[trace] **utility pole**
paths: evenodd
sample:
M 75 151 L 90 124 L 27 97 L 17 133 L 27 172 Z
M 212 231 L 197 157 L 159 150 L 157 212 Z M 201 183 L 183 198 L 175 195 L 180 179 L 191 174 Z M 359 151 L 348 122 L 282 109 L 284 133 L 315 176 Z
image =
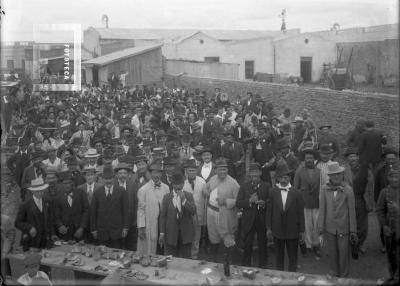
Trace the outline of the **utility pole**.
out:
M 285 22 L 286 14 L 286 9 L 283 9 L 279 17 L 282 18 L 281 31 L 284 33 L 286 33 L 286 20 Z

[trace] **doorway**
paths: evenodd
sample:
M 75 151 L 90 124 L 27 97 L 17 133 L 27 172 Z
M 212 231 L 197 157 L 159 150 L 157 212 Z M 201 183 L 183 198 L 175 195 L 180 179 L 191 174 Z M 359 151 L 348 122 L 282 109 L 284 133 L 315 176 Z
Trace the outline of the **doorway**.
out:
M 312 57 L 301 57 L 300 60 L 300 74 L 302 78 L 304 83 L 310 83 L 312 80 Z
M 98 67 L 97 66 L 93 66 L 92 70 L 93 82 L 93 86 L 94 86 L 98 87 L 99 85 Z

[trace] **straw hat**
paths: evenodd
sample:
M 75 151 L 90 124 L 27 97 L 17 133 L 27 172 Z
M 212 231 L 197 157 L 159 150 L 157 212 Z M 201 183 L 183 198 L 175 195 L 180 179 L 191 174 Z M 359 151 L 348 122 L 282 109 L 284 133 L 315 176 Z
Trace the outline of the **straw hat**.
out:
M 345 168 L 341 166 L 340 166 L 338 162 L 329 162 L 327 165 L 327 173 L 328 175 L 337 174 L 344 172 Z
M 100 156 L 97 152 L 97 150 L 92 148 L 89 148 L 85 155 L 85 158 L 96 158 Z
M 46 189 L 50 186 L 48 184 L 44 183 L 44 180 L 40 177 L 31 181 L 31 184 L 28 188 L 29 190 L 34 192 L 35 191 L 41 191 Z

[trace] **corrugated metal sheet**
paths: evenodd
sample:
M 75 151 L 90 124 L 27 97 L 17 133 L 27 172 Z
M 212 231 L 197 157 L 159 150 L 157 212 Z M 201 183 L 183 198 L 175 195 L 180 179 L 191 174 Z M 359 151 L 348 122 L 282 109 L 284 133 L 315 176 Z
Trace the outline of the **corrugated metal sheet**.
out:
M 151 51 L 155 49 L 161 48 L 162 45 L 154 45 L 150 46 L 146 46 L 130 48 L 126 49 L 116 52 L 112 53 L 89 60 L 82 63 L 84 65 L 100 65 L 100 66 L 108 64 L 126 58 L 135 56 Z

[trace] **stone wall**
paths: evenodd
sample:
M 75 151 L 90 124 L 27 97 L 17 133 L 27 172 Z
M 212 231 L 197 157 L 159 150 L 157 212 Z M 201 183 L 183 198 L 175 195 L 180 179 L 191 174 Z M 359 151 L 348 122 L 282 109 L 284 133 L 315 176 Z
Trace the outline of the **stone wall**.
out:
M 217 86 L 221 88 L 222 92 L 227 92 L 232 99 L 239 94 L 244 98 L 248 90 L 259 95 L 268 102 L 272 103 L 278 112 L 282 112 L 285 107 L 292 109 L 292 114 L 296 115 L 300 113 L 302 109 L 306 108 L 310 110 L 313 119 L 317 126 L 328 124 L 332 125 L 334 131 L 344 139 L 348 132 L 353 129 L 357 120 L 363 118 L 373 120 L 376 127 L 382 130 L 388 137 L 389 145 L 399 146 L 399 96 L 386 94 L 364 93 L 353 91 L 338 91 L 321 88 L 312 88 L 281 84 L 226 80 L 206 78 L 197 78 L 185 76 L 177 78 L 167 75 L 165 78 L 166 84 L 171 87 L 175 84 L 180 86 L 183 85 L 187 88 L 192 89 L 199 88 L 201 91 L 206 90 L 208 94 L 212 94 Z

